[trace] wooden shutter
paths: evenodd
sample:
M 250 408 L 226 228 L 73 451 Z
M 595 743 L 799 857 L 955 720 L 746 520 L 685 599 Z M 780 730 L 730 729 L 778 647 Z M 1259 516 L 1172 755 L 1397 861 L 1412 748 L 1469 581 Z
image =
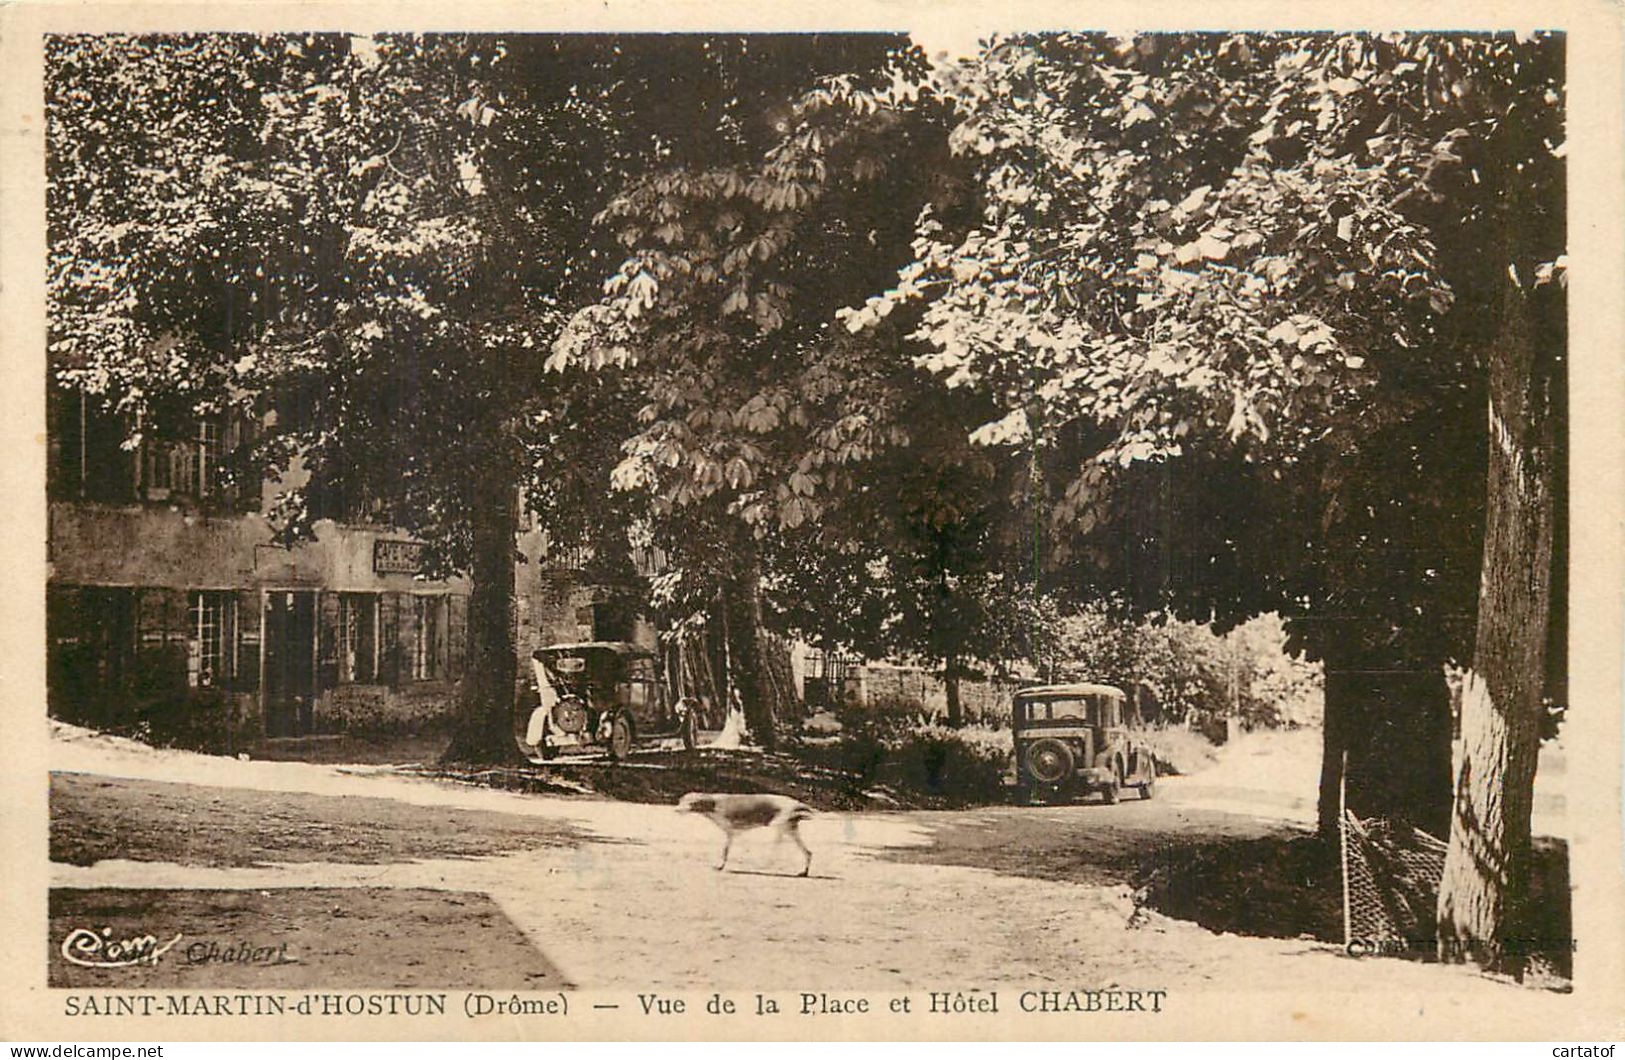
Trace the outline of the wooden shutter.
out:
M 188 592 L 182 589 L 162 588 L 145 588 L 140 591 L 137 607 L 137 619 L 140 639 L 133 683 L 135 687 L 129 706 L 137 711 L 156 702 L 174 700 L 185 695 L 187 686 L 187 649 L 189 629 Z
M 168 627 L 165 611 L 168 590 L 156 588 L 145 588 L 139 591 L 138 606 L 138 626 L 141 648 L 147 650 L 161 648 L 167 639 Z
M 468 648 L 467 635 L 468 596 L 454 594 L 448 597 L 446 627 L 446 637 L 448 645 L 446 675 L 449 680 L 459 680 L 463 675 Z
M 258 421 L 251 415 L 233 415 L 229 419 L 225 448 L 235 476 L 235 505 L 238 511 L 258 512 L 262 505 L 263 477 L 256 462 L 251 457 L 258 438 Z
M 399 629 L 402 596 L 398 593 L 384 593 L 379 598 L 379 621 L 380 643 L 378 648 L 379 668 L 378 680 L 382 683 L 394 687 L 400 683 L 402 674 Z
M 262 619 L 260 594 L 258 590 L 247 589 L 236 592 L 236 610 L 237 624 L 235 688 L 242 692 L 255 692 L 259 690 L 260 672 L 260 652 Z
M 317 618 L 318 634 L 317 675 L 319 688 L 333 688 L 338 682 L 338 630 L 340 618 L 339 594 L 331 592 L 320 592 L 318 596 Z
M 402 594 L 399 615 L 399 626 L 398 630 L 400 665 L 400 677 L 403 682 L 413 681 L 419 679 L 415 664 L 417 619 L 417 597 L 411 594 Z
M 218 602 L 220 628 L 220 672 L 215 681 L 220 687 L 229 689 L 235 686 L 238 663 L 236 647 L 238 634 L 237 595 L 229 590 L 211 594 Z
M 449 595 L 433 598 L 431 605 L 434 611 L 434 618 L 432 626 L 433 640 L 429 649 L 434 653 L 435 661 L 432 667 L 432 673 L 435 678 L 442 680 L 448 679 L 449 633 Z

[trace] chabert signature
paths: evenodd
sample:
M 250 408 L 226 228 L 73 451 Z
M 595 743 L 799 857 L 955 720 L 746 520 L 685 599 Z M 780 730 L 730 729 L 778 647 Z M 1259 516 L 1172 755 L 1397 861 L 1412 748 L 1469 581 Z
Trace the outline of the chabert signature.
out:
M 222 947 L 216 940 L 191 942 L 183 951 L 187 964 L 214 963 L 228 963 L 273 965 L 297 963 L 297 959 L 289 955 L 287 941 L 275 946 L 263 946 L 240 940 Z
M 180 933 L 162 944 L 155 935 L 148 934 L 122 939 L 115 939 L 112 927 L 103 927 L 100 932 L 86 928 L 78 928 L 68 934 L 61 945 L 61 954 L 68 962 L 83 967 L 125 967 L 140 964 L 156 965 L 161 957 L 182 938 Z

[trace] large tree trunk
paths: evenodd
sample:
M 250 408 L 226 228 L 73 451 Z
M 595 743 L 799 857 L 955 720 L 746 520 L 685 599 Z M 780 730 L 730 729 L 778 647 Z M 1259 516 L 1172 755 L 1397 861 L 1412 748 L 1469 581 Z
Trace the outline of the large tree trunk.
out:
M 726 722 L 727 704 L 726 691 L 719 680 L 711 657 L 712 639 L 702 632 L 684 635 L 675 646 L 675 687 L 679 695 L 698 701 L 701 718 L 701 729 L 720 730 Z
M 458 716 L 450 746 L 443 756 L 446 761 L 487 764 L 525 761 L 519 750 L 514 712 L 517 673 L 515 607 L 515 540 L 518 527 L 517 490 L 513 479 L 493 469 L 483 474 L 475 511 L 471 512 L 473 553 L 470 574 L 472 584 L 468 616 L 469 660 L 460 689 Z
M 1323 747 L 1318 799 L 1318 832 L 1321 838 L 1329 842 L 1337 838 L 1341 811 L 1345 742 L 1344 733 L 1353 705 L 1341 672 L 1334 672 L 1328 666 L 1324 674 Z
M 1360 633 L 1341 624 L 1329 630 L 1320 652 L 1325 664 L 1325 709 L 1322 768 L 1318 820 L 1322 837 L 1335 838 L 1345 784 L 1348 809 L 1363 818 L 1380 817 L 1401 819 L 1440 837 L 1447 833 L 1451 801 L 1450 770 L 1451 753 L 1450 700 L 1442 665 L 1424 665 L 1361 649 Z
M 1451 802 L 1451 735 L 1450 694 L 1441 663 L 1418 668 L 1381 668 L 1355 676 L 1355 694 L 1363 700 L 1356 710 L 1360 725 L 1345 735 L 1348 749 L 1347 804 L 1360 817 L 1400 818 L 1441 839 L 1448 831 Z
M 1521 974 L 1523 958 L 1501 945 L 1518 927 L 1528 884 L 1533 792 L 1546 678 L 1549 622 L 1552 609 L 1555 431 L 1552 391 L 1561 383 L 1557 353 L 1562 341 L 1560 320 L 1535 329 L 1529 293 L 1510 283 L 1503 292 L 1499 333 L 1488 353 L 1489 437 L 1485 532 L 1474 664 L 1462 696 L 1463 751 L 1438 909 L 1441 958 L 1475 961 L 1487 968 Z
M 759 566 L 751 564 L 745 573 L 724 585 L 722 597 L 728 653 L 730 695 L 737 691 L 751 739 L 764 749 L 773 750 L 777 745 L 781 720 L 789 716 L 793 698 L 793 685 L 789 684 L 788 654 L 784 646 L 765 629 Z
M 945 660 L 944 675 L 944 685 L 946 704 L 947 723 L 949 727 L 958 728 L 964 724 L 964 718 L 961 697 L 961 674 L 958 655 L 951 655 Z

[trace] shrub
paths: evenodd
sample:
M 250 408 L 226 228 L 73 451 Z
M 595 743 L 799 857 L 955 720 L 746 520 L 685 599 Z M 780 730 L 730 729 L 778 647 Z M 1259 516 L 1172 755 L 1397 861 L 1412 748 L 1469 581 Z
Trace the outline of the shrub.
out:
M 930 713 L 918 697 L 889 693 L 875 696 L 867 705 L 849 701 L 840 710 L 839 719 L 843 729 L 849 732 L 870 731 L 897 734 L 925 723 Z
M 863 786 L 879 785 L 946 805 L 973 805 L 1001 801 L 1004 796 L 1004 779 L 1012 746 L 1009 733 L 978 727 L 955 729 L 932 725 L 909 724 L 906 718 L 884 714 L 855 719 L 834 745 L 818 749 L 804 748 L 805 755 L 851 774 Z
M 1011 751 L 1011 741 L 979 738 L 979 732 L 995 738 L 998 734 L 980 729 L 950 729 L 934 726 L 907 733 L 888 747 L 881 774 L 882 781 L 904 789 L 956 804 L 980 804 L 1000 801 L 1004 796 L 1004 780 Z
M 213 754 L 229 753 L 233 748 L 235 704 L 230 696 L 222 693 L 194 693 L 189 696 L 152 701 L 145 704 L 139 724 L 140 737 L 156 746 L 177 748 Z

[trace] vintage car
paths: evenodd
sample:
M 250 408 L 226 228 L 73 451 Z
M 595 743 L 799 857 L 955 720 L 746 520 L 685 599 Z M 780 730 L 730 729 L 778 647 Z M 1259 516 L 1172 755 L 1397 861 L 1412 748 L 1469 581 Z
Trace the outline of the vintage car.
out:
M 551 759 L 563 748 L 603 748 L 616 760 L 627 758 L 636 741 L 676 737 L 690 750 L 696 745 L 699 717 L 692 701 L 673 697 L 662 678 L 659 660 L 654 654 L 631 643 L 603 641 L 550 645 L 532 653 L 532 701 L 537 704 L 530 714 L 524 739 L 525 751 L 534 758 Z
M 1143 800 L 1153 797 L 1156 768 L 1150 749 L 1138 741 L 1125 719 L 1125 694 L 1116 687 L 1100 684 L 1078 683 L 1028 687 L 1015 693 L 1012 708 L 1012 733 L 1018 782 L 1030 798 L 1053 802 L 1087 792 L 1099 792 L 1106 803 L 1116 803 L 1124 787 L 1135 787 Z

